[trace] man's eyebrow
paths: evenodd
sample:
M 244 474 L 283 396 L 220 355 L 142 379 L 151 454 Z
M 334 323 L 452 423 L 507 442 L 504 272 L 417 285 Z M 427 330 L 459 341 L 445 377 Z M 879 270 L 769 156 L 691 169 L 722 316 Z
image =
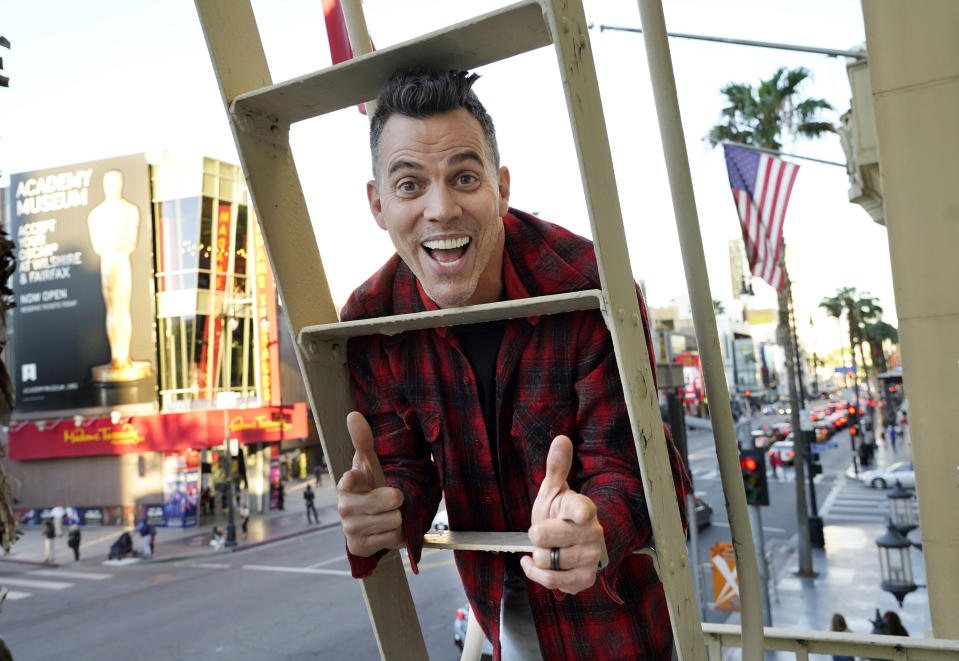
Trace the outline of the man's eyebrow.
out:
M 391 176 L 395 172 L 402 169 L 422 170 L 423 166 L 416 162 L 408 160 L 400 160 L 391 164 L 388 170 L 388 176 Z
M 482 158 L 476 151 L 469 150 L 452 155 L 447 162 L 451 165 L 455 165 L 467 161 L 474 161 L 481 166 L 484 165 Z

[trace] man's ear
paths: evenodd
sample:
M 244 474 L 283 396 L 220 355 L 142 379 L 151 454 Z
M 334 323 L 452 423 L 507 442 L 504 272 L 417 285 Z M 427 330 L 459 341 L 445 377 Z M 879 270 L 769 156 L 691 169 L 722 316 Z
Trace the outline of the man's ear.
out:
M 504 166 L 499 169 L 498 178 L 499 206 L 499 214 L 501 218 L 506 216 L 509 208 L 510 186 L 510 174 L 508 168 Z
M 369 207 L 372 214 L 378 226 L 382 229 L 386 229 L 385 223 L 382 216 L 382 211 L 381 200 L 375 180 L 371 180 L 367 182 L 367 192 Z

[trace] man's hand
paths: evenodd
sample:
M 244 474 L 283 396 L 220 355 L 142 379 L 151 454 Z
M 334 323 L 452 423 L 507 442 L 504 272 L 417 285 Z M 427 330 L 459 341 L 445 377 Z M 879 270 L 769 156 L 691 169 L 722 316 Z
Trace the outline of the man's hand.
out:
M 403 501 L 403 494 L 397 489 L 386 486 L 383 472 L 374 450 L 372 430 L 362 414 L 353 410 L 347 417 L 347 425 L 355 450 L 352 469 L 343 474 L 337 485 L 338 508 L 349 551 L 357 556 L 368 557 L 385 548 L 394 549 L 404 545 L 400 507 Z
M 574 594 L 593 586 L 604 546 L 603 529 L 597 518 L 596 506 L 589 498 L 571 490 L 566 481 L 572 464 L 573 450 L 569 437 L 561 435 L 556 437 L 551 444 L 547 459 L 546 474 L 532 509 L 529 537 L 535 548 L 532 556 L 521 557 L 521 564 L 527 577 L 545 587 Z M 559 570 L 551 570 L 551 551 L 554 547 L 559 549 Z

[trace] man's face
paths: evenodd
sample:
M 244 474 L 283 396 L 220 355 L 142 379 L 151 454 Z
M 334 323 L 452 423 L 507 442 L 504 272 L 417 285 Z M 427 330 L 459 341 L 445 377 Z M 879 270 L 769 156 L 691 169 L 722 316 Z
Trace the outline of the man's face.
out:
M 387 121 L 381 134 L 377 179 L 367 183 L 369 205 L 378 225 L 389 233 L 397 252 L 418 279 L 429 297 L 441 308 L 447 308 L 496 301 L 502 296 L 502 254 L 504 246 L 503 216 L 508 212 L 509 172 L 505 167 L 496 171 L 480 123 L 465 108 L 449 112 L 422 119 L 393 114 Z

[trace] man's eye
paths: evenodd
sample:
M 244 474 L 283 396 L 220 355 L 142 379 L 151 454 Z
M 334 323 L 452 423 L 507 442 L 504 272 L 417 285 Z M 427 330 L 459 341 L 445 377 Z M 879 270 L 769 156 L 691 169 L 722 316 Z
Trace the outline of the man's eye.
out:
M 399 191 L 407 193 L 415 192 L 416 188 L 416 184 L 411 181 L 404 181 L 399 183 L 397 187 Z
M 457 181 L 458 185 L 470 185 L 477 181 L 477 179 L 474 175 L 470 174 L 463 174 L 458 176 Z

